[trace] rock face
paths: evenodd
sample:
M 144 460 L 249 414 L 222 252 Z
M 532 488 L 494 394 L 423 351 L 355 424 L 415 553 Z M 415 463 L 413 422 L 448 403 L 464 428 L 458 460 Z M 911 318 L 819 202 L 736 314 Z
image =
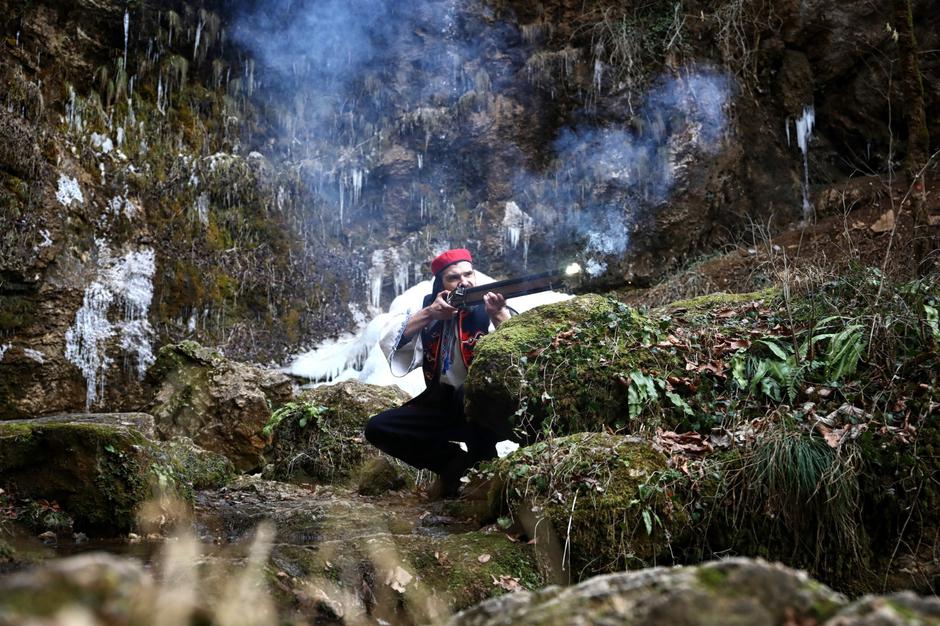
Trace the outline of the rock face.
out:
M 272 409 L 289 400 L 292 394 L 291 383 L 288 377 L 278 372 L 259 368 L 225 359 L 218 354 L 190 341 L 161 349 L 156 362 L 149 374 L 155 393 L 150 412 L 154 415 L 157 432 L 162 439 L 185 435 L 202 447 L 225 455 L 243 472 L 263 465 L 262 455 L 269 442 L 268 436 L 262 432 Z
M 19 500 L 41 500 L 61 506 L 63 514 L 74 519 L 75 529 L 98 534 L 121 533 L 135 527 L 140 506 L 149 499 L 166 493 L 191 500 L 194 488 L 215 487 L 227 481 L 232 475 L 232 466 L 225 458 L 194 447 L 189 441 L 155 442 L 148 440 L 134 425 L 152 423 L 152 418 L 136 414 L 131 416 L 102 414 L 93 418 L 81 415 L 74 420 L 68 415 L 32 420 L 14 420 L 0 423 L 0 480 Z
M 898 48 L 883 26 L 892 19 L 890 2 L 764 4 L 741 13 L 734 2 L 686 3 L 680 20 L 667 3 L 649 3 L 635 11 L 606 0 L 584 11 L 562 1 L 459 4 L 430 0 L 418 10 L 386 5 L 377 30 L 367 28 L 355 4 L 343 4 L 338 25 L 323 26 L 300 2 L 271 20 L 255 19 L 258 7 L 201 6 L 170 0 L 138 6 L 106 0 L 68 8 L 54 2 L 4 2 L 0 147 L 0 272 L 0 370 L 0 417 L 19 418 L 57 411 L 136 408 L 144 400 L 139 379 L 159 345 L 188 338 L 223 347 L 233 357 L 266 361 L 351 327 L 359 313 L 376 309 L 422 275 L 424 262 L 443 247 L 466 243 L 489 274 L 500 276 L 555 266 L 576 256 L 590 257 L 604 285 L 647 284 L 691 256 L 737 236 L 752 222 L 782 225 L 801 215 L 802 154 L 787 134 L 806 105 L 816 104 L 817 122 L 809 163 L 811 183 L 885 168 L 891 140 L 904 135 L 887 120 L 901 106 L 892 72 Z M 914 2 L 914 21 L 922 50 L 937 50 L 939 29 L 929 1 Z M 932 136 L 940 136 L 935 54 L 922 61 Z M 265 42 L 287 43 L 291 55 L 272 54 Z M 341 103 L 357 102 L 351 116 Z
M 303 392 L 295 403 L 288 405 L 274 428 L 271 451 L 266 455 L 271 465 L 264 471 L 267 477 L 282 480 L 322 483 L 341 483 L 358 480 L 363 464 L 380 456 L 380 452 L 364 440 L 363 431 L 366 423 L 371 416 L 385 410 L 399 406 L 409 399 L 408 395 L 396 387 L 382 387 L 348 381 L 319 387 Z M 402 480 L 401 470 L 397 463 L 393 466 Z M 386 476 L 382 483 L 397 482 Z

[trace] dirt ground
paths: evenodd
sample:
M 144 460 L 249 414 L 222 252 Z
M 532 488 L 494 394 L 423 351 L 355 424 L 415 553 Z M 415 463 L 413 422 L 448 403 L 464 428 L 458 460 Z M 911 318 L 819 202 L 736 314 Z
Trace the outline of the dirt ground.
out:
M 912 220 L 907 186 L 891 185 L 883 178 L 871 176 L 853 179 L 814 193 L 812 199 L 816 217 L 809 225 L 795 224 L 789 229 L 771 235 L 765 226 L 756 225 L 742 237 L 741 242 L 720 254 L 698 259 L 666 280 L 650 288 L 618 292 L 617 297 L 632 305 L 660 306 L 678 300 L 716 292 L 745 293 L 785 282 L 807 289 L 853 265 L 878 267 L 891 276 L 902 278 L 916 275 L 912 238 Z M 940 173 L 933 171 L 927 181 L 926 202 L 929 216 L 931 244 L 927 264 L 930 272 L 937 273 L 940 269 Z

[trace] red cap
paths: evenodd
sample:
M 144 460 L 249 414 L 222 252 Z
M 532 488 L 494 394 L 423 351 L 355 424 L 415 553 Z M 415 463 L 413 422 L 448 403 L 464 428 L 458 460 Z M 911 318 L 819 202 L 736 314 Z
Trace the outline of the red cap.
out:
M 452 264 L 464 261 L 473 263 L 471 253 L 466 249 L 460 248 L 446 251 L 435 258 L 431 263 L 431 274 L 436 275 L 441 271 Z

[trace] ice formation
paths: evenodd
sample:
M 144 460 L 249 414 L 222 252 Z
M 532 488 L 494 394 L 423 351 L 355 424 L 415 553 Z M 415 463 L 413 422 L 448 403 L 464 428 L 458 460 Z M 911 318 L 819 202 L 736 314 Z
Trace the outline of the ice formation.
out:
M 5 354 L 10 347 L 12 347 L 12 344 L 0 344 L 0 361 L 4 360 Z
M 64 206 L 69 206 L 72 201 L 76 201 L 80 204 L 84 204 L 84 198 L 80 186 L 75 178 L 69 177 L 64 174 L 60 174 L 58 182 L 58 188 L 56 192 L 56 199 Z
M 507 201 L 505 205 L 504 214 L 502 225 L 506 230 L 506 236 L 512 249 L 516 249 L 521 241 L 523 245 L 523 267 L 527 266 L 527 258 L 533 219 L 523 211 L 519 207 L 514 201 Z
M 808 151 L 808 144 L 811 137 L 815 121 L 815 112 L 813 106 L 806 106 L 800 119 L 796 121 L 796 130 L 797 142 L 803 156 L 804 174 L 802 188 L 803 214 L 804 222 L 809 222 L 811 217 L 812 209 L 809 199 Z
M 37 350 L 29 348 L 24 348 L 24 352 L 25 356 L 38 363 L 42 365 L 45 361 L 45 355 L 41 352 Z
M 124 34 L 124 67 L 127 67 L 128 46 L 129 32 L 129 25 L 130 21 L 129 10 L 130 9 L 126 8 L 123 20 Z
M 107 135 L 103 135 L 95 132 L 91 136 L 92 144 L 100 154 L 107 154 L 112 151 L 114 146 L 112 140 Z
M 120 336 L 120 347 L 125 352 L 125 360 L 132 358 L 136 361 L 137 374 L 140 379 L 154 360 L 151 343 L 153 332 L 147 317 L 153 294 L 153 276 L 155 269 L 155 255 L 153 250 L 147 247 L 127 251 L 123 256 L 115 258 L 105 240 L 96 240 L 98 248 L 98 264 L 95 278 L 85 291 L 82 305 L 76 313 L 74 324 L 66 331 L 65 357 L 79 368 L 86 382 L 86 411 L 103 396 L 106 372 L 114 361 L 107 353 L 108 341 L 118 333 Z M 120 307 L 122 314 L 120 321 L 112 322 L 107 314 L 115 307 Z
M 208 216 L 209 214 L 209 197 L 207 193 L 201 193 L 197 198 L 194 205 L 194 212 L 199 221 L 202 225 L 207 226 L 209 222 Z
M 405 292 L 409 285 L 410 252 L 403 246 L 399 248 L 382 249 L 374 251 L 371 258 L 372 264 L 368 272 L 369 292 L 369 305 L 376 312 L 381 311 L 381 298 L 382 288 L 387 270 L 390 266 L 396 296 Z
M 37 249 L 42 249 L 52 245 L 53 241 L 51 237 L 50 232 L 46 229 L 42 229 L 39 234 L 43 237 L 43 241 L 38 244 Z

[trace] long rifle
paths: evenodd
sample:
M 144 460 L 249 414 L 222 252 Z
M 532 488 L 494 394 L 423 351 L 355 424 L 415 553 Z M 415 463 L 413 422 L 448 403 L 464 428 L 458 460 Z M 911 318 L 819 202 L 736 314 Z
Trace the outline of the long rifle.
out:
M 555 289 L 566 286 L 570 282 L 571 276 L 580 272 L 580 268 L 574 264 L 563 270 L 553 270 L 467 288 L 458 287 L 450 292 L 447 299 L 448 304 L 457 308 L 466 308 L 483 302 L 483 296 L 487 293 L 497 293 L 502 295 L 507 299 Z

